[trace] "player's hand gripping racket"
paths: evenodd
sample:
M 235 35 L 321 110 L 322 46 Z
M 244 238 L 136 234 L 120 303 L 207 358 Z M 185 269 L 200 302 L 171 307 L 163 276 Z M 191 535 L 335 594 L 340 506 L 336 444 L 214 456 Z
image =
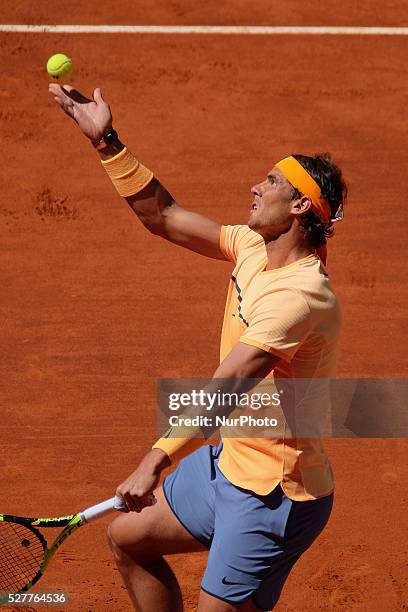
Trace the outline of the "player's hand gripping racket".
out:
M 55 518 L 26 518 L 4 514 L 0 514 L 0 605 L 7 603 L 7 593 L 14 593 L 27 591 L 41 578 L 52 556 L 65 539 L 84 524 L 100 518 L 115 510 L 119 510 L 125 507 L 124 501 L 119 497 L 114 497 L 90 507 L 76 514 Z M 51 546 L 47 545 L 46 540 L 38 528 L 63 527 L 62 531 L 58 534 Z

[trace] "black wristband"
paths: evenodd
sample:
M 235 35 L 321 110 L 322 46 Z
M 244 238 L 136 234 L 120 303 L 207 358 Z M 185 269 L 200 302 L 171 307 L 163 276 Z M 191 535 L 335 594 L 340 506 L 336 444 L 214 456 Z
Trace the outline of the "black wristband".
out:
M 118 135 L 116 131 L 112 128 L 110 128 L 110 130 L 103 135 L 101 139 L 97 142 L 93 142 L 93 146 L 98 150 L 102 149 L 111 144 L 117 140 L 118 140 Z

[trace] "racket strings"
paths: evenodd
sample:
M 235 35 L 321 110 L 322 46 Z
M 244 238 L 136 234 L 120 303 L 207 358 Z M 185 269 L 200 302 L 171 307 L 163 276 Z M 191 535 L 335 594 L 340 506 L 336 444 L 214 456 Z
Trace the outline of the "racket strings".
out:
M 20 590 L 30 582 L 37 573 L 42 563 L 44 556 L 44 550 L 42 542 L 36 534 L 26 527 L 16 523 L 4 522 L 0 522 L 0 591 L 5 592 L 16 592 Z

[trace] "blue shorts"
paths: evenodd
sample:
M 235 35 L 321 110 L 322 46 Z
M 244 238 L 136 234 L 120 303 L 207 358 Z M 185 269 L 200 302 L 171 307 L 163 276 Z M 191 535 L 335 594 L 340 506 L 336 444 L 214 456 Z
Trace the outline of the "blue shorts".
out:
M 215 597 L 235 605 L 252 598 L 256 606 L 262 610 L 271 610 L 278 600 L 285 581 L 295 563 L 321 532 L 329 519 L 333 502 L 333 494 L 316 500 L 298 502 L 287 498 L 280 485 L 267 495 L 263 496 L 235 486 L 222 474 L 217 465 L 221 448 L 205 445 L 181 461 L 177 469 L 164 479 L 163 490 L 170 507 L 180 522 L 192 535 L 209 549 L 208 561 L 201 585 L 202 589 Z

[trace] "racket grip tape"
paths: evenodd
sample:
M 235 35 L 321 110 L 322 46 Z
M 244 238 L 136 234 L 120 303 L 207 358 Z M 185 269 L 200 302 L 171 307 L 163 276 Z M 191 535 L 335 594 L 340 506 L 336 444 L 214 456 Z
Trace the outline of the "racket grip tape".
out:
M 109 499 L 99 503 L 84 510 L 80 514 L 81 518 L 81 522 L 87 523 L 98 519 L 116 510 L 117 511 L 126 508 L 126 504 L 124 500 L 120 496 L 116 496 Z M 151 505 L 157 504 L 157 500 L 152 493 L 149 500 Z
M 116 496 L 99 503 L 88 508 L 81 512 L 81 522 L 90 522 L 98 519 L 116 510 L 124 508 L 125 506 L 124 500 Z

